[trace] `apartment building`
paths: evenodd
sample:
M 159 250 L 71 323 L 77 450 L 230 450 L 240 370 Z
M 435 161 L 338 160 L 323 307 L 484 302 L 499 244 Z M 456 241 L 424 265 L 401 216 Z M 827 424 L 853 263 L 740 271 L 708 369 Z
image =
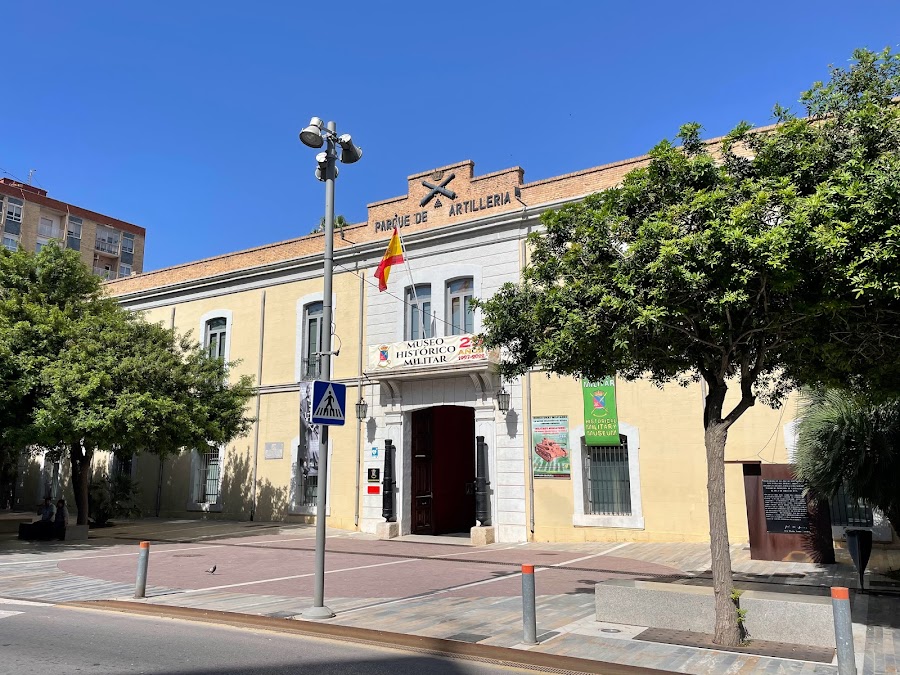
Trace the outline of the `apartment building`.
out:
M 9 178 L 0 178 L 0 229 L 3 246 L 11 251 L 20 248 L 37 252 L 53 239 L 67 248 L 79 251 L 83 262 L 105 280 L 127 277 L 142 272 L 146 232 L 142 227 L 71 204 L 48 197 L 47 191 Z

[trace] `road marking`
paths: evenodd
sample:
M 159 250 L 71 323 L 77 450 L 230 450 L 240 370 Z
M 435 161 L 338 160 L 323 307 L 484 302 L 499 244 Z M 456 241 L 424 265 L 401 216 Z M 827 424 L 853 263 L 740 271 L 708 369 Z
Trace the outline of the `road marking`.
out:
M 603 552 L 580 557 L 547 566 L 542 566 L 544 569 L 563 566 L 593 558 L 607 555 L 613 551 L 618 550 L 630 544 L 626 542 L 613 547 Z
M 30 606 L 40 606 L 38 607 L 52 606 L 53 603 L 42 602 L 13 599 L 0 598 L 0 605 Z
M 24 612 L 14 611 L 0 611 L 0 619 L 5 618 L 16 615 L 22 614 Z
M 122 557 L 139 555 L 139 551 L 127 553 L 88 556 L 82 556 L 74 555 L 70 557 L 33 560 L 29 560 L 0 563 L 1 566 L 52 563 L 59 562 L 94 559 Z M 203 546 L 163 549 L 153 548 L 153 555 L 194 550 L 206 550 L 220 547 L 225 545 L 207 545 Z M 161 546 L 166 544 L 158 544 L 155 546 Z
M 168 595 L 181 595 L 233 588 L 242 587 L 281 581 L 312 577 L 316 573 L 306 573 L 295 575 L 250 581 L 224 585 L 195 589 L 190 589 L 177 593 Z M 331 574 L 401 564 L 419 561 L 421 559 L 404 559 L 395 561 L 345 568 L 330 570 L 326 570 L 324 574 Z

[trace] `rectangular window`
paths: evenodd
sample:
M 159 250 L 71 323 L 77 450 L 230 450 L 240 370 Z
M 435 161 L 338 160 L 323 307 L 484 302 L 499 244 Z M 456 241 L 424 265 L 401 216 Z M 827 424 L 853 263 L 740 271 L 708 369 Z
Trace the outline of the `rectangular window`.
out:
M 97 230 L 95 244 L 96 250 L 113 255 L 119 255 L 120 232 L 114 229 L 105 227 L 98 225 Z
M 72 216 L 68 216 L 67 232 L 67 236 L 76 239 L 81 239 L 83 222 L 81 218 Z
M 304 312 L 303 335 L 303 352 L 301 378 L 305 380 L 313 380 L 319 377 L 319 352 L 321 348 L 323 325 L 323 302 L 317 302 L 306 305 Z
M 201 504 L 218 504 L 219 496 L 221 469 L 220 453 L 217 448 L 198 452 L 197 471 L 195 478 L 194 491 L 195 497 L 194 501 Z
M 119 268 L 119 278 L 127 277 L 132 274 L 132 266 L 129 264 L 120 263 Z
M 133 253 L 134 249 L 135 235 L 130 233 L 122 233 L 122 253 Z
M 406 303 L 405 340 L 412 340 L 433 337 L 433 319 L 431 309 L 431 287 L 428 283 L 406 288 Z
M 45 238 L 38 238 L 36 243 L 35 252 L 38 253 L 49 243 L 49 240 Z
M 587 446 L 585 454 L 585 489 L 589 514 L 596 515 L 632 515 L 627 439 L 626 435 L 620 435 L 620 446 Z
M 225 352 L 227 332 L 227 320 L 221 317 L 208 320 L 206 324 L 205 347 L 210 358 L 225 358 Z
M 49 239 L 60 239 L 62 235 L 62 232 L 57 220 L 54 218 L 40 215 L 38 227 L 38 236 Z
M 473 279 L 470 277 L 451 281 L 448 284 L 448 316 L 449 330 L 452 335 L 470 334 L 474 332 L 473 287 Z
M 4 232 L 3 237 L 3 245 L 6 249 L 14 252 L 18 250 L 19 239 L 18 236 L 8 234 Z
M 11 197 L 7 197 L 6 217 L 6 221 L 20 224 L 22 221 L 22 211 L 24 202 L 22 200 Z

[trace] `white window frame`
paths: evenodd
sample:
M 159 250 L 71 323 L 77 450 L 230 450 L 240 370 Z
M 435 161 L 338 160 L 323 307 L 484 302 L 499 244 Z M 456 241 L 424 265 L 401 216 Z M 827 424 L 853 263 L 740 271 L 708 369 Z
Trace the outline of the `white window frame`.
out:
M 122 253 L 134 253 L 135 235 L 132 233 L 122 231 L 120 247 Z M 126 248 L 125 242 L 130 242 L 130 247 Z
M 189 501 L 186 507 L 188 511 L 219 512 L 223 511 L 223 496 L 222 489 L 225 470 L 225 446 L 219 446 L 218 451 L 218 465 L 219 469 L 217 497 L 216 502 L 198 502 L 199 475 L 202 464 L 201 453 L 194 448 L 191 452 L 191 463 L 189 493 Z
M 470 298 L 470 304 L 474 297 L 474 278 L 470 276 L 461 276 L 447 280 L 445 287 L 446 291 L 445 326 L 444 335 L 461 335 L 474 333 L 475 325 L 475 317 L 474 308 L 472 311 L 472 331 L 466 331 L 465 326 L 465 307 L 466 305 L 465 298 Z M 454 298 L 459 298 L 461 303 L 462 319 L 462 326 L 457 327 L 453 324 L 452 317 L 452 307 Z M 468 291 L 461 291 L 451 292 L 451 285 L 463 281 L 469 281 L 470 287 Z
M 225 319 L 226 322 L 225 329 L 224 353 L 223 358 L 226 363 L 231 361 L 230 355 L 230 351 L 233 329 L 233 314 L 231 310 L 223 309 L 216 309 L 206 313 L 200 317 L 198 336 L 201 335 L 201 344 L 205 352 L 208 348 L 207 324 L 210 320 L 217 319 Z
M 99 224 L 98 223 L 95 238 L 95 249 L 111 256 L 119 256 L 121 248 L 121 239 L 122 232 L 114 228 Z M 115 250 L 110 250 L 100 245 L 102 244 L 110 247 L 114 246 Z
M 83 219 L 79 217 L 69 215 L 67 219 L 66 236 L 81 240 L 83 227 Z M 78 232 L 73 228 L 77 227 L 77 231 Z
M 323 292 L 318 292 L 305 295 L 297 299 L 296 307 L 295 378 L 295 382 L 309 381 L 304 376 L 303 362 L 306 348 L 306 308 L 310 305 L 317 302 L 323 302 Z M 330 374 L 320 373 L 320 379 L 330 379 L 334 372 L 336 358 L 331 358 Z M 337 310 L 336 297 L 332 292 L 332 331 L 333 329 L 334 317 Z
M 302 311 L 303 315 L 301 365 L 301 374 L 303 381 L 319 379 L 321 360 L 320 355 L 310 352 L 312 342 L 311 335 L 311 323 L 315 322 L 318 330 L 318 335 L 316 341 L 316 351 L 321 350 L 324 327 L 324 307 L 322 301 L 315 301 L 305 305 Z M 310 363 L 313 359 L 316 363 L 315 372 L 310 373 Z M 322 307 L 317 313 L 311 313 L 312 307 Z
M 435 317 L 432 288 L 431 283 L 417 283 L 413 285 L 407 286 L 404 290 L 404 325 L 403 334 L 405 342 L 435 337 Z M 414 308 L 418 308 L 418 313 L 422 313 L 422 321 L 418 328 L 424 328 L 424 335 L 413 337 L 412 330 L 414 322 L 413 313 Z M 424 311 L 424 302 L 421 295 L 426 288 L 428 295 L 427 305 L 428 309 L 427 316 Z
M 24 205 L 24 201 L 11 197 L 7 197 L 7 206 L 4 212 L 5 220 L 7 221 L 11 220 L 20 224 L 22 223 Z
M 58 217 L 51 214 L 43 213 L 39 215 L 38 224 L 38 229 L 37 234 L 38 238 L 51 239 L 61 239 L 63 235 L 60 220 Z M 46 219 L 50 224 L 50 234 L 42 233 L 41 229 Z
M 38 253 L 46 246 L 50 243 L 51 239 L 42 236 L 38 236 L 36 240 L 35 252 Z
M 119 275 L 118 273 L 119 278 L 129 277 L 132 273 L 133 268 L 132 264 L 124 263 L 119 262 L 119 267 Z M 124 269 L 127 268 L 127 271 Z
M 8 250 L 14 252 L 18 250 L 20 239 L 20 235 L 14 235 L 9 233 L 3 232 L 2 235 L 2 245 Z M 7 245 L 7 240 L 15 243 L 15 247 L 11 247 Z
M 642 506 L 639 457 L 640 437 L 638 428 L 620 420 L 619 425 L 620 434 L 625 435 L 628 443 L 628 458 L 631 506 L 631 515 L 603 515 L 586 513 L 586 501 L 584 465 L 584 455 L 586 448 L 584 441 L 584 426 L 580 426 L 570 432 L 570 446 L 573 457 L 570 463 L 574 502 L 573 525 L 583 527 L 604 527 L 609 528 L 644 529 L 644 520 Z
M 447 264 L 431 265 L 427 257 L 412 261 L 412 277 L 417 285 L 430 284 L 433 289 L 445 289 L 448 280 L 471 277 L 473 281 L 473 295 L 478 298 L 482 295 L 483 269 L 482 265 L 464 264 Z M 448 328 L 443 320 L 447 313 L 447 294 L 443 292 L 432 293 L 432 303 L 431 312 L 433 317 L 442 319 L 434 324 L 434 337 L 443 337 L 449 335 Z M 402 312 L 400 308 L 393 312 L 395 341 L 406 341 L 406 305 L 402 305 Z M 474 334 L 481 332 L 481 312 L 476 312 L 474 318 Z M 420 263 L 424 267 L 417 267 Z

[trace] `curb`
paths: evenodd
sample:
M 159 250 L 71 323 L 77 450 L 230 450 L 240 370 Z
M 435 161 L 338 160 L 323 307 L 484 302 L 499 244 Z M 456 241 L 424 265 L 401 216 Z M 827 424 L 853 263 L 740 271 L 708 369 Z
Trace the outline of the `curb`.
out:
M 335 639 L 469 660 L 475 660 L 545 672 L 564 673 L 586 673 L 594 675 L 669 675 L 671 671 L 612 663 L 590 659 L 496 646 L 475 644 L 453 640 L 317 622 L 245 614 L 233 612 L 147 604 L 138 602 L 110 600 L 61 602 L 56 606 L 93 610 L 118 612 L 259 629 L 304 636 Z

